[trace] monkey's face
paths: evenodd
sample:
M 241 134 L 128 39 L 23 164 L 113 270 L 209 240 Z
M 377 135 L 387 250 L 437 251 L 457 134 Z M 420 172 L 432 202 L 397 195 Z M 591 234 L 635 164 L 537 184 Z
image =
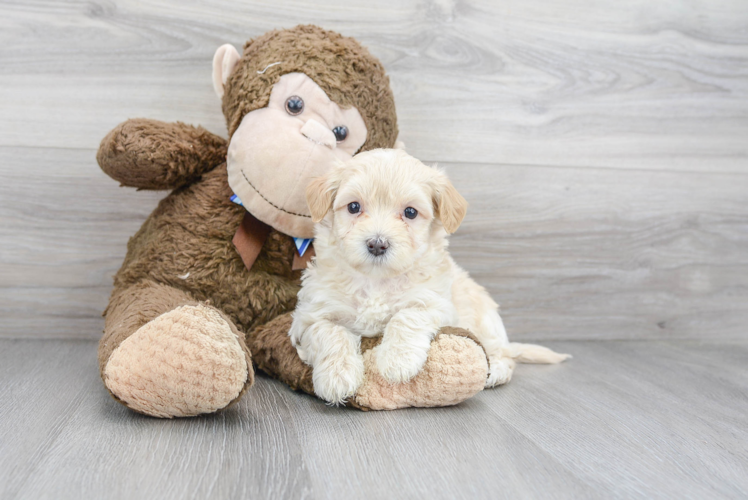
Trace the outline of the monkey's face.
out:
M 227 158 L 228 178 L 230 186 L 249 212 L 265 223 L 291 236 L 309 238 L 313 237 L 313 225 L 305 196 L 305 190 L 311 179 L 323 175 L 338 161 L 352 157 L 366 141 L 367 129 L 361 116 L 356 108 L 343 109 L 330 99 L 314 81 L 302 73 L 289 73 L 282 76 L 272 89 L 267 107 L 255 110 L 245 115 L 230 141 Z

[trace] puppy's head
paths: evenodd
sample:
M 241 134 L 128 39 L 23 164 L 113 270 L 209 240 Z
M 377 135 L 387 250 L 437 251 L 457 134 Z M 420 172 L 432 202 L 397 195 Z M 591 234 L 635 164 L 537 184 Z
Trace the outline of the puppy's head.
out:
M 326 176 L 315 179 L 308 187 L 306 193 L 313 220 L 322 223 L 329 232 L 329 245 L 337 247 L 339 257 L 361 272 L 383 276 L 393 276 L 407 271 L 431 248 L 443 241 L 444 231 L 451 233 L 458 228 L 466 213 L 467 203 L 442 171 L 425 165 L 401 150 L 379 150 L 361 153 L 334 168 Z

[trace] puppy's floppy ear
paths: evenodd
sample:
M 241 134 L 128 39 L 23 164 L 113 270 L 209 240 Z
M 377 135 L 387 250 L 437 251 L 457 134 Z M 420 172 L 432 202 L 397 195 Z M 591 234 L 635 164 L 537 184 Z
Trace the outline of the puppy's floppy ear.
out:
M 307 202 L 313 222 L 317 223 L 321 221 L 332 207 L 337 191 L 339 185 L 339 181 L 336 169 L 334 169 L 326 175 L 313 179 L 306 189 L 306 196 Z
M 460 225 L 466 214 L 468 203 L 460 193 L 455 188 L 451 182 L 443 172 L 438 172 L 434 192 L 434 203 L 438 217 L 441 221 L 443 226 L 448 233 L 454 233 Z

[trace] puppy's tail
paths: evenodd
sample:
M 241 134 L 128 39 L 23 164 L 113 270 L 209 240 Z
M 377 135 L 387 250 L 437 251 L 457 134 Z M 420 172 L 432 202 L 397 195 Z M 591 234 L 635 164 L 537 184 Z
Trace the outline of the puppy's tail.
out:
M 563 354 L 557 353 L 550 349 L 539 345 L 518 343 L 509 343 L 503 350 L 503 356 L 511 358 L 521 363 L 546 364 L 554 364 L 562 362 L 572 357 L 570 354 Z

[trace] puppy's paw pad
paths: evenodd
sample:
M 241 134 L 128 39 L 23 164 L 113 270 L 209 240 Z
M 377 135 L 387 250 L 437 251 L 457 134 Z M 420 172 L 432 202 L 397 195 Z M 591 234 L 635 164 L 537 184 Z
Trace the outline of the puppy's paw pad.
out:
M 511 379 L 516 365 L 515 361 L 509 358 L 490 359 L 489 366 L 489 372 L 485 387 L 489 388 L 508 383 Z
M 383 343 L 375 349 L 376 366 L 378 371 L 387 382 L 392 383 L 401 383 L 409 381 L 419 373 L 423 367 L 426 361 L 428 353 L 427 349 L 416 348 L 408 346 L 398 346 L 390 344 Z

